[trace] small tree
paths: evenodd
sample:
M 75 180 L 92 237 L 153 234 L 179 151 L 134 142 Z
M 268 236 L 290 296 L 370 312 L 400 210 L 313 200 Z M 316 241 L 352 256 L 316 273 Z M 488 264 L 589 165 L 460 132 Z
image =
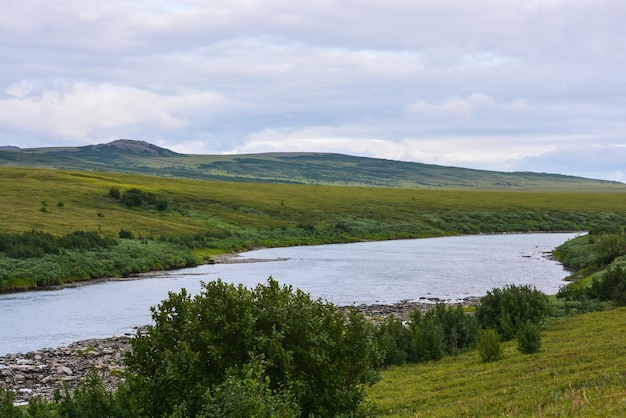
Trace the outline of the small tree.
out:
M 384 358 L 383 363 L 386 365 L 400 365 L 408 360 L 411 344 L 411 336 L 406 326 L 397 318 L 393 316 L 388 316 L 378 328 L 377 341 Z
M 541 332 L 538 326 L 528 321 L 518 330 L 517 337 L 518 347 L 518 351 L 525 354 L 531 354 L 539 352 L 541 345 Z
M 619 306 L 623 306 L 626 305 L 626 266 L 620 264 L 612 265 L 599 275 L 601 277 L 594 277 L 590 291 L 591 297 L 604 301 L 610 301 Z
M 482 299 L 476 310 L 476 317 L 481 328 L 485 329 L 494 328 L 505 341 L 515 338 L 519 328 L 528 321 L 540 327 L 550 310 L 549 299 L 545 294 L 530 286 L 520 285 L 521 286 L 511 285 L 501 289 L 496 288 L 488 292 Z
M 496 330 L 492 329 L 488 329 L 486 330 L 480 330 L 479 334 L 480 334 L 478 346 L 481 359 L 483 362 L 487 362 L 496 361 L 502 359 L 503 355 L 503 351 L 501 345 L 501 340 L 499 335 Z
M 133 339 L 131 351 L 127 357 L 128 372 L 127 376 L 129 401 L 136 417 L 201 416 L 208 400 L 212 413 L 228 406 L 221 403 L 234 401 L 224 390 L 234 390 L 232 395 L 261 392 L 259 402 L 285 406 L 281 400 L 291 399 L 304 416 L 349 416 L 358 412 L 365 395 L 364 388 L 378 379 L 379 354 L 374 338 L 374 328 L 360 312 L 352 311 L 348 317 L 331 304 L 311 299 L 309 295 L 287 286 L 281 287 L 271 277 L 266 285 L 259 285 L 252 290 L 219 281 L 203 283 L 201 293 L 192 298 L 184 289 L 179 293 L 173 293 L 153 311 L 154 326 L 149 327 L 148 332 Z M 254 364 L 259 357 L 264 360 L 262 374 Z M 245 382 L 251 378 L 260 378 L 262 382 Z

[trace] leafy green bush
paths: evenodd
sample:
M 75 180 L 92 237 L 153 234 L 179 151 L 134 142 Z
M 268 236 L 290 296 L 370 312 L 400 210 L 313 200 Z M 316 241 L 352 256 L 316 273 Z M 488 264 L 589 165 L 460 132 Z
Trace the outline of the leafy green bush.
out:
M 0 417 L 7 418 L 19 418 L 23 417 L 21 411 L 16 407 L 14 405 L 15 394 L 13 392 L 0 387 Z
M 411 336 L 406 326 L 399 319 L 394 316 L 388 316 L 379 326 L 377 332 L 377 340 L 380 350 L 383 354 L 383 365 L 401 365 L 407 361 L 411 350 Z
M 66 388 L 62 396 L 59 391 L 55 395 L 54 404 L 50 405 L 50 410 L 58 409 L 58 416 L 66 418 L 102 418 L 107 417 L 124 418 L 132 416 L 124 404 L 111 392 L 107 391 L 103 383 L 94 371 L 90 371 L 72 395 Z
M 139 335 L 132 341 L 132 352 L 127 356 L 129 399 L 136 416 L 165 416 L 179 412 L 187 416 L 196 416 L 202 413 L 209 393 L 215 399 L 218 389 L 230 386 L 239 390 L 270 390 L 270 401 L 292 397 L 303 416 L 333 416 L 358 413 L 364 397 L 364 386 L 375 382 L 379 378 L 375 368 L 379 363 L 379 353 L 375 344 L 373 326 L 358 312 L 352 311 L 348 317 L 331 304 L 311 299 L 309 295 L 286 286 L 281 288 L 271 277 L 266 285 L 259 285 L 252 290 L 219 281 L 203 283 L 201 293 L 192 298 L 185 290 L 172 294 L 153 311 L 154 324 L 145 335 Z M 250 386 L 240 381 L 254 360 L 260 358 L 265 361 L 265 380 Z
M 612 233 L 597 232 L 575 238 L 566 242 L 557 248 L 556 255 L 566 268 L 575 271 L 580 271 L 584 273 L 589 273 L 603 269 L 610 264 L 617 258 L 626 254 L 626 234 L 620 231 Z M 617 231 L 622 228 L 616 227 Z
M 502 359 L 503 353 L 500 336 L 495 329 L 489 329 L 483 330 L 482 328 L 479 332 L 479 340 L 478 345 L 480 357 L 483 362 L 487 362 L 496 361 Z
M 288 390 L 279 391 L 271 389 L 270 380 L 265 374 L 266 362 L 253 358 L 250 363 L 239 369 L 227 372 L 227 378 L 223 383 L 206 393 L 203 409 L 199 417 L 204 418 L 220 418 L 224 417 L 239 418 L 255 417 L 260 418 L 296 418 L 301 416 L 299 408 L 293 397 Z
M 435 308 L 423 313 L 418 310 L 413 311 L 410 315 L 409 328 L 412 338 L 411 342 L 410 357 L 411 361 L 420 361 L 437 360 L 446 355 L 455 355 L 474 346 L 478 338 L 478 324 L 474 316 L 465 313 L 462 306 L 448 307 L 444 304 L 437 304 Z
M 541 332 L 538 326 L 534 324 L 529 321 L 527 321 L 518 331 L 517 335 L 518 349 L 521 353 L 527 354 L 531 354 L 539 352 L 541 345 Z
M 168 206 L 168 202 L 153 193 L 143 191 L 137 188 L 133 188 L 122 193 L 119 199 L 122 204 L 128 208 L 137 208 L 141 207 L 146 208 L 153 208 L 164 212 Z M 111 191 L 109 193 L 111 196 Z
M 496 288 L 489 291 L 482 299 L 476 310 L 476 318 L 481 328 L 486 329 L 494 328 L 504 341 L 513 339 L 518 331 L 527 321 L 537 326 L 541 326 L 543 321 L 551 311 L 548 297 L 543 293 L 530 286 L 522 285 L 509 285 L 502 289 Z
M 623 306 L 626 305 L 626 266 L 622 264 L 617 265 L 612 265 L 601 274 L 594 277 L 589 293 L 591 297 L 604 301 L 610 301 L 619 306 Z

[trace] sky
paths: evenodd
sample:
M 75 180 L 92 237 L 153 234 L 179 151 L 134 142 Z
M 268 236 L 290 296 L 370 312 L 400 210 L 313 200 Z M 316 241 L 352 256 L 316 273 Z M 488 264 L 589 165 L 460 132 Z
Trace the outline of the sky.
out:
M 191 154 L 240 154 L 266 152 L 325 152 L 491 170 L 547 172 L 626 182 L 626 1 L 620 0 L 318 0 L 310 2 L 287 0 L 0 0 L 0 144 L 27 148 L 47 146 L 80 146 L 129 139 L 146 141 L 174 151 Z

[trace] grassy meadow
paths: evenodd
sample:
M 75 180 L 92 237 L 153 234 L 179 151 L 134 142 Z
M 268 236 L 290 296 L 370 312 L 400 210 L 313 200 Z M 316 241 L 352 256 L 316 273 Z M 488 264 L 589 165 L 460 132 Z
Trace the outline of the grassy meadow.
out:
M 308 232 L 308 236 L 299 243 L 353 239 L 376 239 L 431 236 L 465 233 L 578 229 L 602 222 L 609 223 L 626 219 L 626 192 L 515 192 L 499 191 L 427 190 L 220 182 L 164 178 L 127 174 L 12 168 L 0 168 L 0 232 L 19 232 L 30 229 L 38 229 L 55 234 L 65 234 L 76 230 L 97 231 L 114 237 L 122 227 L 144 237 L 170 237 L 217 231 L 256 238 L 253 231 L 291 230 L 290 236 L 297 228 Z M 157 195 L 170 203 L 166 211 L 128 209 L 107 195 L 111 187 L 119 187 L 122 191 L 135 188 Z M 277 238 L 288 238 L 276 233 Z
M 552 321 L 542 333 L 542 350 L 538 353 L 529 355 L 518 353 L 515 341 L 504 343 L 504 360 L 483 364 L 476 349 L 454 357 L 445 357 L 441 361 L 392 367 L 383 372 L 381 381 L 368 389 L 368 400 L 376 404 L 381 417 L 528 417 L 550 417 L 573 416 L 616 417 L 626 415 L 626 308 L 579 315 Z

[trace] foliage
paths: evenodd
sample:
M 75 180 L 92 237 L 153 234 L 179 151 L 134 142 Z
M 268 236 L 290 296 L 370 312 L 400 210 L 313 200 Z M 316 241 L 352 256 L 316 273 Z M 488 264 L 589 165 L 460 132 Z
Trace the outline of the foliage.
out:
M 0 234 L 0 252 L 11 258 L 34 258 L 41 257 L 47 254 L 58 254 L 65 249 L 88 250 L 108 248 L 116 244 L 116 240 L 105 238 L 96 232 L 75 231 L 62 237 L 56 237 L 49 233 L 32 229 L 19 234 L 17 233 L 8 233 Z
M 164 198 L 159 198 L 156 194 L 149 192 L 145 192 L 138 188 L 132 188 L 122 193 L 120 193 L 119 189 L 111 188 L 109 191 L 109 196 L 120 200 L 121 204 L 129 208 L 141 208 L 156 209 L 160 211 L 166 210 L 168 206 L 168 202 Z
M 610 301 L 619 306 L 623 306 L 626 305 L 626 266 L 622 264 L 618 265 L 612 265 L 608 268 L 600 275 L 596 275 L 593 280 L 591 287 L 588 292 L 591 297 L 603 301 Z
M 199 417 L 206 418 L 220 418 L 224 417 L 241 418 L 255 417 L 260 418 L 296 418 L 301 416 L 299 407 L 288 390 L 278 391 L 270 387 L 270 379 L 265 373 L 266 362 L 254 357 L 250 363 L 240 368 L 227 372 L 225 381 L 214 389 L 206 392 L 203 409 Z
M 522 325 L 518 331 L 516 336 L 518 344 L 518 351 L 525 354 L 533 354 L 539 352 L 541 345 L 541 330 L 537 325 L 527 321 Z
M 611 233 L 592 233 L 570 240 L 558 247 L 556 254 L 565 267 L 573 271 L 584 273 L 589 273 L 600 270 L 606 267 L 616 259 L 621 256 L 626 255 L 626 233 L 620 232 Z
M 292 397 L 304 416 L 332 416 L 357 412 L 364 397 L 364 386 L 375 382 L 378 375 L 374 368 L 379 363 L 379 356 L 374 340 L 373 326 L 354 310 L 348 318 L 331 304 L 312 299 L 306 294 L 287 286 L 281 287 L 271 277 L 266 285 L 259 285 L 252 290 L 219 281 L 203 283 L 203 290 L 193 298 L 184 290 L 179 293 L 170 293 L 169 298 L 153 309 L 154 324 L 145 335 L 138 335 L 133 341 L 133 349 L 127 359 L 130 401 L 137 416 L 161 416 L 183 411 L 188 417 L 202 413 L 208 390 L 213 400 L 219 389 L 229 385 L 245 390 L 270 389 L 270 401 Z M 228 380 L 245 374 L 253 359 L 263 358 L 267 380 L 246 389 L 246 382 Z
M 15 394 L 12 392 L 0 387 L 0 417 L 13 418 L 20 418 L 23 416 L 18 408 L 14 406 L 14 402 Z
M 550 311 L 550 306 L 548 297 L 533 287 L 522 285 L 510 285 L 501 289 L 497 288 L 487 292 L 477 307 L 475 315 L 481 328 L 486 329 L 493 329 L 498 332 L 504 341 L 514 338 L 517 332 L 527 321 L 540 327 Z
M 412 361 L 419 361 L 438 360 L 445 355 L 455 355 L 474 346 L 478 335 L 478 327 L 475 318 L 465 313 L 462 306 L 447 307 L 443 304 L 437 304 L 435 308 L 423 313 L 418 310 L 413 311 L 410 316 L 409 327 L 412 339 L 411 353 L 410 357 Z
M 60 392 L 56 392 L 54 405 L 58 410 L 58 416 L 65 418 L 102 418 L 107 417 L 124 418 L 133 416 L 125 408 L 123 403 L 115 395 L 107 390 L 95 371 L 91 371 L 72 394 L 65 388 L 63 396 Z
M 121 228 L 118 234 L 118 235 L 120 239 L 134 239 L 135 237 L 132 231 Z
M 55 285 L 80 280 L 87 280 L 100 277 L 121 277 L 153 270 L 164 270 L 187 267 L 195 265 L 199 262 L 187 249 L 174 244 L 163 242 L 124 239 L 116 245 L 108 248 L 102 248 L 91 250 L 64 250 L 62 254 L 47 254 L 38 258 L 16 259 L 5 257 L 0 254 L 0 290 L 9 290 L 33 288 L 39 286 Z
M 394 316 L 387 316 L 377 329 L 377 343 L 384 356 L 383 360 L 383 364 L 387 366 L 392 365 L 400 365 L 404 363 L 408 360 L 411 349 L 411 336 L 407 327 L 399 319 Z
M 621 231 L 611 233 L 598 233 L 578 238 L 562 245 L 558 250 L 563 262 L 574 268 L 578 268 L 582 272 L 594 271 L 595 273 L 587 279 L 572 283 L 560 289 L 557 296 L 561 300 L 583 306 L 598 306 L 598 303 L 610 302 L 620 306 L 626 304 L 626 253 L 626 234 Z
M 489 362 L 501 360 L 503 356 L 503 350 L 499 333 L 494 329 L 481 329 L 479 332 L 479 339 L 478 346 L 480 357 L 483 362 Z

